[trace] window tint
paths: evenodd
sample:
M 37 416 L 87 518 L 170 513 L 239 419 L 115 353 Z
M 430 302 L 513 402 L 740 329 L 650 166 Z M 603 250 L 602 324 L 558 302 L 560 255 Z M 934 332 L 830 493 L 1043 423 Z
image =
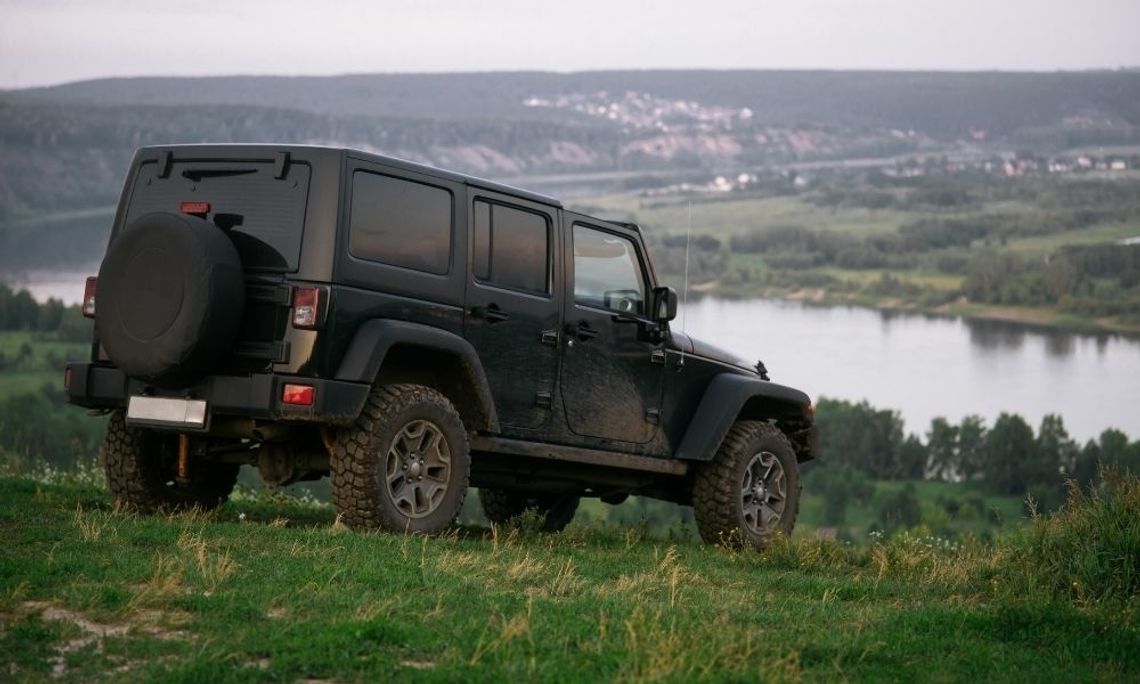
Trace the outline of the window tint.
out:
M 479 280 L 502 287 L 536 293 L 548 293 L 549 276 L 549 222 L 544 215 L 507 206 L 476 200 L 474 207 L 474 275 Z
M 574 285 L 575 301 L 580 304 L 630 313 L 645 314 L 645 285 L 634 244 L 628 239 L 575 223 L 573 231 L 574 247 Z
M 175 162 L 168 174 L 159 176 L 157 163 L 148 162 L 141 165 L 134 185 L 124 226 L 130 226 L 137 218 L 152 212 L 179 213 L 181 201 L 206 201 L 210 206 L 209 221 L 227 230 L 239 253 L 245 270 L 256 271 L 289 272 L 296 269 L 301 248 L 311 167 L 305 163 L 295 162 L 288 165 L 285 179 L 276 179 L 273 163 L 215 160 L 196 162 Z
M 360 258 L 437 274 L 448 272 L 451 248 L 452 194 L 441 188 L 379 174 L 357 171 L 353 176 L 350 228 L 350 253 Z

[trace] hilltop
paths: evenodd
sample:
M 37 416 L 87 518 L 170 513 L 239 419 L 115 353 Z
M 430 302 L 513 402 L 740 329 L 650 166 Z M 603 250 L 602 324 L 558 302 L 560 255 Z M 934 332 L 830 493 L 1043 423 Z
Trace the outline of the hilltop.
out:
M 114 509 L 105 490 L 0 477 L 0 521 L 8 541 L 0 551 L 0 649 L 3 671 L 15 681 L 155 679 L 189 681 L 373 680 L 490 681 L 811 681 L 1134 680 L 1140 670 L 1134 571 L 1102 560 L 1137 554 L 1136 525 L 1114 526 L 1109 520 L 1134 520 L 1139 491 L 1135 479 L 1112 483 L 1103 495 L 1075 499 L 1069 508 L 994 546 L 902 534 L 862 550 L 818 539 L 780 540 L 765 555 L 649 538 L 632 529 L 574 525 L 562 536 L 539 535 L 531 529 L 470 528 L 439 538 L 350 533 L 336 523 L 329 509 L 278 500 L 238 499 L 215 513 L 142 518 Z

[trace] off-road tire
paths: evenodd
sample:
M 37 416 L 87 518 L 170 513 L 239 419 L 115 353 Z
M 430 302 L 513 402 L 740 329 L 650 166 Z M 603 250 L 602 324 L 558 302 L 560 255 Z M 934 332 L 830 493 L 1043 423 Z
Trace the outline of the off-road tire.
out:
M 393 532 L 434 534 L 443 531 L 453 524 L 464 502 L 470 477 L 470 451 L 465 429 L 457 410 L 445 396 L 432 388 L 413 384 L 392 384 L 374 387 L 354 425 L 336 433 L 330 463 L 332 501 L 342 522 L 353 530 L 381 528 Z M 392 483 L 386 466 L 397 448 L 396 439 L 406 434 L 408 427 L 429 423 L 446 443 L 449 461 L 446 485 L 441 497 L 426 513 L 411 515 L 400 509 L 391 492 Z
M 108 487 L 119 503 L 139 512 L 150 513 L 162 510 L 183 510 L 193 508 L 211 510 L 225 501 L 233 490 L 240 466 L 236 464 L 195 461 L 191 463 L 189 482 L 184 484 L 177 481 L 178 434 L 126 426 L 122 410 L 111 415 L 100 455 L 104 467 Z
M 580 503 L 580 497 L 551 495 L 529 496 L 516 492 L 491 488 L 479 489 L 479 497 L 482 509 L 489 521 L 498 525 L 508 525 L 519 520 L 527 510 L 534 510 L 543 517 L 542 531 L 554 533 L 561 532 L 572 520 Z
M 798 512 L 800 496 L 800 483 L 795 453 L 786 436 L 773 424 L 756 421 L 739 421 L 733 425 L 713 459 L 696 472 L 693 487 L 693 507 L 698 530 L 705 543 L 735 545 L 747 545 L 763 550 L 775 532 L 791 535 Z M 742 492 L 747 470 L 755 458 L 765 454 L 773 455 L 782 468 L 784 481 L 783 507 L 776 525 L 759 525 L 763 529 L 757 530 L 746 520 Z

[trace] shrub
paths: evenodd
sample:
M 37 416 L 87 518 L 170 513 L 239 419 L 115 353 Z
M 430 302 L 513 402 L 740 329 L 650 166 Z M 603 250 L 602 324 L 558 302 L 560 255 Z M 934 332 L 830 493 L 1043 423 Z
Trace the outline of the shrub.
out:
M 1057 597 L 1067 597 L 1081 601 L 1126 601 L 1134 599 L 1140 586 L 1140 477 L 1119 469 L 1109 468 L 1102 472 L 1102 484 L 1085 491 L 1070 481 L 1068 500 L 1059 510 L 1049 516 L 1036 516 L 1028 529 L 1009 539 L 1009 569 L 1012 580 L 1024 590 L 1043 590 Z

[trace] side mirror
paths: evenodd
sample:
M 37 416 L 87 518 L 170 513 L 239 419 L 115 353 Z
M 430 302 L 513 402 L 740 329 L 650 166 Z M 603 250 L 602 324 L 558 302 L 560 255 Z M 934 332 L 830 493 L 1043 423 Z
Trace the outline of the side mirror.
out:
M 659 286 L 652 289 L 652 306 L 651 310 L 652 318 L 655 322 L 663 323 L 674 320 L 677 314 L 678 298 L 676 291 L 672 287 L 664 286 Z

